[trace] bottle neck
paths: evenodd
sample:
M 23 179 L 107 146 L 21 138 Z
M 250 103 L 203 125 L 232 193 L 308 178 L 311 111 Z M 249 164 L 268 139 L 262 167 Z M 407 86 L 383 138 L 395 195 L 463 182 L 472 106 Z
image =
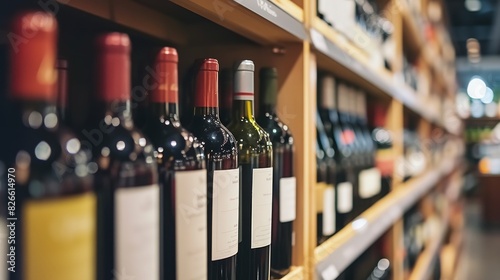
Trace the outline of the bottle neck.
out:
M 253 71 L 236 71 L 234 78 L 233 107 L 233 120 L 243 119 L 254 120 L 254 75 Z
M 116 119 L 119 119 L 119 124 L 123 124 L 127 126 L 133 126 L 131 105 L 130 100 L 120 100 L 118 101 L 109 102 L 107 101 L 101 101 L 97 106 L 97 111 L 101 112 L 99 113 L 98 117 L 104 120 L 106 124 L 111 125 L 117 126 Z
M 233 119 L 237 120 L 238 119 L 244 119 L 253 120 L 254 118 L 254 111 L 253 98 L 250 100 L 241 100 L 235 99 L 233 102 Z
M 219 118 L 219 108 L 217 107 L 195 107 L 194 110 L 194 116 L 213 116 Z
M 265 104 L 261 104 L 259 114 L 261 115 L 268 114 L 272 115 L 276 115 L 276 105 L 274 104 L 269 104 L 263 103 Z
M 33 128 L 44 126 L 50 129 L 54 129 L 58 127 L 60 119 L 57 110 L 55 103 L 47 101 L 21 100 L 14 100 L 15 104 L 16 102 L 22 112 L 22 119 L 24 124 Z
M 176 103 L 152 102 L 150 104 L 150 109 L 156 117 L 157 117 L 161 119 L 173 119 L 177 120 L 178 118 L 178 104 Z
M 260 92 L 260 106 L 262 113 L 270 113 L 275 114 L 275 108 L 277 103 L 278 83 L 277 76 L 271 75 L 265 76 L 265 72 L 261 72 L 261 80 L 259 92 Z
M 194 115 L 197 116 L 208 116 L 206 115 L 214 116 L 218 118 L 219 114 L 219 104 L 218 99 L 219 95 L 218 90 L 218 72 L 211 70 L 201 70 L 197 73 L 195 86 Z

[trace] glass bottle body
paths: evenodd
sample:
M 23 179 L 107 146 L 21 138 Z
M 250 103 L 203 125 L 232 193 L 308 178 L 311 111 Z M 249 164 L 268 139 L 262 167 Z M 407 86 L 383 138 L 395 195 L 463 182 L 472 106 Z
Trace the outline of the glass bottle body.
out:
M 238 256 L 237 279 L 268 279 L 270 274 L 271 213 L 272 197 L 272 168 L 273 156 L 272 144 L 268 134 L 258 126 L 253 117 L 253 100 L 234 100 L 233 105 L 233 116 L 232 121 L 227 127 L 232 132 L 238 143 L 238 158 L 241 171 L 241 181 L 240 196 L 245 199 L 240 199 L 241 219 L 240 225 L 241 229 Z M 255 224 L 256 220 L 262 225 L 258 231 Z
M 117 275 L 129 275 L 151 279 L 158 279 L 160 267 L 159 263 L 160 205 L 157 166 L 154 158 L 153 147 L 145 137 L 134 126 L 131 116 L 129 100 L 106 102 L 100 101 L 95 103 L 95 113 L 90 119 L 88 127 L 81 132 L 92 143 L 93 159 L 98 167 L 95 177 L 95 185 L 97 196 L 97 227 L 98 231 L 97 246 L 98 279 L 111 279 Z M 121 256 L 136 256 L 126 258 Z
M 269 134 L 273 147 L 273 201 L 272 224 L 272 234 L 271 249 L 273 253 L 271 256 L 271 269 L 273 273 L 278 276 L 283 276 L 288 272 L 291 266 L 293 239 L 293 221 L 295 218 L 296 181 L 295 181 L 293 165 L 293 155 L 294 151 L 293 138 L 287 126 L 281 122 L 276 113 L 273 105 L 264 105 L 261 109 L 261 113 L 257 120 L 258 124 Z
M 218 230 L 221 217 L 220 211 L 225 208 L 233 213 L 237 213 L 239 209 L 239 200 L 241 197 L 239 186 L 239 172 L 237 143 L 234 137 L 225 126 L 223 126 L 218 116 L 217 107 L 196 107 L 190 129 L 203 144 L 206 154 L 207 177 L 208 191 L 208 234 L 209 246 L 208 267 L 209 279 L 237 279 L 236 276 L 238 233 L 238 221 L 234 221 L 230 218 L 230 224 L 225 223 L 230 228 L 223 233 Z M 218 244 L 224 234 L 224 246 Z M 222 246 L 226 252 L 221 252 Z M 233 181 L 237 181 L 235 186 Z

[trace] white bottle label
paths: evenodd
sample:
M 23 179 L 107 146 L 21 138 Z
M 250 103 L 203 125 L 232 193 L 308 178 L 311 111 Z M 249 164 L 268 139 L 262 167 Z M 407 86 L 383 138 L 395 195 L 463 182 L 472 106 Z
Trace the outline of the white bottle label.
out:
M 324 236 L 332 235 L 335 231 L 335 194 L 333 185 L 329 185 L 324 189 L 323 202 L 323 218 L 322 231 Z
M 259 248 L 270 245 L 271 241 L 272 205 L 272 167 L 267 168 L 257 168 L 253 169 L 252 194 L 251 241 L 251 249 Z
M 239 168 L 227 170 L 215 170 L 213 178 L 212 231 L 212 253 L 211 257 L 212 261 L 223 259 L 234 256 L 238 251 L 239 193 Z
M 364 199 L 372 197 L 380 193 L 381 189 L 381 175 L 380 171 L 376 168 L 372 168 L 365 170 L 361 171 L 359 175 L 359 196 Z
M 160 220 L 159 215 L 160 210 L 159 199 L 159 187 L 157 184 L 148 186 L 131 188 L 121 188 L 116 190 L 115 195 L 115 264 L 116 271 L 113 273 L 122 277 L 126 277 L 157 280 L 159 277 L 159 224 Z
M 348 182 L 343 182 L 337 185 L 337 193 L 338 197 L 337 204 L 337 209 L 339 213 L 347 213 L 352 211 L 353 205 L 353 188 L 352 183 Z
M 295 220 L 296 216 L 296 177 L 288 177 L 286 178 L 281 178 L 279 184 L 280 184 L 279 205 L 279 219 L 281 223 L 289 222 Z
M 176 269 L 177 279 L 182 279 L 203 280 L 207 278 L 207 182 L 206 184 L 207 177 L 206 170 L 198 170 L 194 171 L 175 172 L 175 199 L 176 211 L 175 215 L 176 252 Z M 144 280 L 149 278 L 140 278 Z

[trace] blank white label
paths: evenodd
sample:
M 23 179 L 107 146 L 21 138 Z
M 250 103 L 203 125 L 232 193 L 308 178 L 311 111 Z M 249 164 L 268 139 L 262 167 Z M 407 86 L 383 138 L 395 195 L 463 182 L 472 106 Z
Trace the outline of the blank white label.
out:
M 332 235 L 335 231 L 335 194 L 333 185 L 329 185 L 324 189 L 323 202 L 324 205 L 323 210 L 323 218 L 322 231 L 324 236 Z
M 323 280 L 333 280 L 337 278 L 339 274 L 338 270 L 332 265 L 331 265 L 326 268 L 326 269 L 322 271 L 321 275 Z
M 251 249 L 259 248 L 270 245 L 271 241 L 272 205 L 272 167 L 267 168 L 257 168 L 253 169 L 252 194 L 252 202 L 251 245 Z
M 176 226 L 175 230 L 176 236 L 176 267 L 177 279 L 184 279 L 201 280 L 207 278 L 207 195 L 206 170 L 199 170 L 195 171 L 175 172 L 175 196 L 176 214 L 175 212 Z
M 365 170 L 361 171 L 359 175 L 359 196 L 364 199 L 372 197 L 380 193 L 381 189 L 381 175 L 380 171 L 376 168 L 372 168 Z
M 155 184 L 149 186 L 117 189 L 115 193 L 115 261 L 116 275 L 125 275 L 132 278 L 150 279 L 155 280 L 159 279 L 159 223 L 160 219 L 159 214 L 160 210 L 159 199 L 159 186 Z
M 289 222 L 295 220 L 296 216 L 296 177 L 288 177 L 286 178 L 281 178 L 279 184 L 280 184 L 279 205 L 279 218 L 281 223 Z
M 239 209 L 239 168 L 227 170 L 218 170 L 214 171 L 213 183 L 212 226 L 212 255 L 211 257 L 213 261 L 227 258 L 235 255 L 238 251 L 238 231 Z
M 352 211 L 353 205 L 353 188 L 352 183 L 348 182 L 343 182 L 337 185 L 337 193 L 338 197 L 337 204 L 337 209 L 339 213 L 347 213 L 351 211 Z

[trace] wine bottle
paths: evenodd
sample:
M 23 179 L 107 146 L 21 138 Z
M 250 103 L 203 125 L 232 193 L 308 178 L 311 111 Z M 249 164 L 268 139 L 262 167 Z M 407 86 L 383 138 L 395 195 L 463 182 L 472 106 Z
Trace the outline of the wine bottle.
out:
M 58 59 L 56 67 L 57 71 L 57 109 L 58 115 L 63 123 L 68 124 L 68 117 L 67 106 L 68 100 L 67 101 L 68 80 L 67 76 L 68 68 L 68 64 L 67 60 L 62 59 Z
M 273 147 L 273 197 L 271 255 L 271 273 L 277 277 L 282 277 L 290 270 L 292 257 L 293 237 L 294 237 L 293 226 L 293 222 L 296 216 L 296 179 L 294 176 L 294 163 L 293 159 L 294 147 L 294 141 L 287 125 L 280 120 L 276 112 L 276 108 L 278 89 L 277 68 L 261 68 L 259 75 L 260 79 L 260 108 L 257 123 L 269 134 Z
M 331 147 L 335 149 L 336 171 L 335 183 L 336 213 L 336 229 L 339 230 L 351 221 L 354 217 L 354 184 L 356 176 L 352 159 L 353 155 L 353 148 L 351 144 L 354 139 L 352 130 L 343 131 L 340 121 L 340 112 L 337 110 L 340 106 L 337 99 L 336 90 L 336 81 L 331 75 L 325 75 L 320 78 L 319 91 L 320 101 L 318 110 L 327 135 L 331 143 Z
M 244 60 L 235 64 L 234 73 L 233 118 L 228 128 L 234 135 L 238 143 L 238 160 L 241 171 L 240 188 L 241 197 L 246 199 L 240 199 L 240 232 L 237 271 L 237 279 L 270 279 L 270 253 L 272 214 L 272 182 L 273 178 L 272 163 L 272 144 L 268 135 L 256 122 L 254 118 L 254 63 L 250 60 Z
M 144 133 L 150 139 L 154 147 L 154 153 L 159 173 L 161 219 L 160 226 L 160 256 L 161 261 L 160 270 L 161 279 L 207 279 L 207 208 L 205 156 L 201 143 L 189 132 L 180 125 L 178 114 L 178 55 L 176 49 L 164 46 L 157 54 L 151 68 L 155 71 L 157 79 L 149 94 L 149 118 L 143 128 Z
M 321 183 L 316 185 L 317 224 L 318 237 L 317 240 L 318 245 L 322 243 L 335 233 L 336 229 L 336 217 L 337 213 L 335 205 L 335 186 L 336 172 L 335 151 L 331 146 L 320 116 L 318 111 L 316 117 L 317 139 L 318 148 L 317 146 L 317 157 L 319 161 L 317 172 L 319 172 L 317 181 Z
M 8 206 L 8 194 L 7 190 L 8 186 L 8 168 L 7 164 L 13 161 L 9 158 L 13 158 L 12 151 L 16 139 L 10 139 L 13 137 L 4 137 L 0 146 L 0 204 Z M 7 227 L 7 207 L 0 207 L 0 252 L 5 252 L 0 255 L 0 279 L 9 279 L 8 277 L 9 271 L 7 270 L 8 266 L 8 257 L 7 255 L 9 246 L 8 239 L 9 231 Z M 0 75 L 0 131 L 14 131 L 11 127 L 12 123 L 11 116 L 9 111 L 10 103 L 8 100 L 8 79 L 7 75 Z M 8 57 L 7 53 L 10 46 L 6 44 L 0 47 L 0 73 L 8 73 L 9 66 L 7 61 Z
M 56 85 L 57 21 L 50 13 L 26 11 L 13 17 L 11 34 L 30 34 L 30 38 L 21 44 L 10 44 L 10 82 L 9 119 L 13 124 L 9 136 L 17 140 L 11 148 L 15 151 L 15 158 L 5 167 L 8 196 L 8 203 L 2 207 L 10 207 L 6 217 L 11 218 L 7 224 L 10 236 L 15 236 L 6 253 L 9 261 L 14 261 L 7 264 L 11 278 L 28 280 L 41 279 L 61 280 L 72 279 L 85 279 L 90 280 L 95 278 L 96 218 L 96 196 L 92 189 L 93 177 L 89 172 L 90 154 L 86 153 L 77 137 L 67 129 L 62 128 L 56 108 Z
M 386 122 L 386 109 L 380 104 L 375 104 L 370 107 L 370 119 L 371 135 L 376 147 L 375 164 L 381 174 L 381 188 L 379 198 L 383 197 L 389 193 L 391 189 L 392 179 L 394 168 L 394 158 L 392 148 L 392 135 L 391 131 L 385 128 Z
M 232 107 L 233 97 L 233 73 L 231 68 L 225 68 L 220 71 L 220 82 L 219 86 L 220 90 L 219 100 L 220 108 L 220 119 L 223 125 L 226 126 L 231 122 Z
M 225 126 L 220 122 L 218 108 L 218 75 L 219 65 L 216 59 L 208 58 L 197 61 L 195 65 L 197 72 L 195 81 L 194 114 L 190 129 L 201 142 L 205 149 L 208 174 L 208 255 L 208 265 L 209 279 L 236 279 L 236 270 L 238 246 L 239 210 L 239 199 L 240 195 L 237 141 Z
M 96 38 L 95 43 L 97 57 L 96 70 L 96 100 L 94 104 L 88 128 L 83 130 L 83 135 L 93 142 L 93 158 L 98 165 L 95 184 L 98 197 L 97 230 L 98 234 L 97 249 L 98 280 L 132 277 L 144 279 L 159 279 L 160 190 L 158 184 L 157 166 L 153 154 L 153 147 L 140 131 L 135 128 L 131 115 L 130 96 L 130 57 L 131 45 L 128 35 L 120 33 L 107 33 Z
M 364 93 L 358 90 L 354 93 L 353 97 L 355 104 L 353 111 L 353 116 L 354 122 L 357 126 L 359 131 L 359 138 L 363 139 L 364 147 L 364 157 L 362 169 L 360 172 L 358 180 L 359 184 L 359 198 L 362 212 L 372 206 L 377 201 L 381 190 L 381 177 L 380 170 L 376 168 L 374 159 L 375 155 L 374 143 L 372 139 L 367 125 L 366 116 L 366 102 Z

